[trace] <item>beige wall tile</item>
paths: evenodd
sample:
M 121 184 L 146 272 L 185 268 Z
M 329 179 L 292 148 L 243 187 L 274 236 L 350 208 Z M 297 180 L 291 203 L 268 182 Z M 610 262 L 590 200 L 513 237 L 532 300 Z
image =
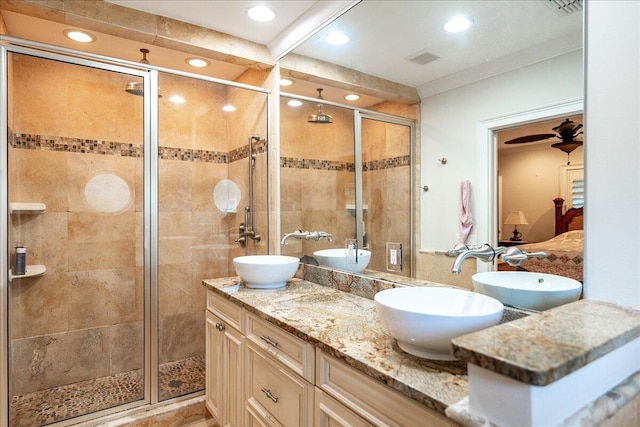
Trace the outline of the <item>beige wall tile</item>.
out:
M 75 329 L 91 328 L 135 321 L 136 317 L 136 291 L 135 268 L 115 269 L 77 272 L 71 276 L 68 284 L 69 318 L 69 329 Z
M 68 223 L 68 217 L 67 213 L 47 212 L 42 215 L 11 215 L 12 229 L 12 239 L 9 243 L 11 251 L 15 242 L 19 242 L 27 248 L 27 263 L 31 265 L 45 265 L 49 273 L 66 272 L 68 267 L 67 235 Z
M 27 392 L 47 389 L 55 386 L 69 384 L 90 379 L 109 375 L 110 365 L 109 357 L 104 356 L 109 354 L 110 334 L 108 328 L 95 328 L 16 340 L 12 342 L 10 386 L 12 395 L 22 394 Z
M 67 154 L 59 152 L 28 150 L 18 149 L 20 150 L 12 150 L 12 154 L 9 172 L 9 185 L 12 197 L 11 202 L 38 202 L 45 203 L 49 212 L 65 212 L 69 209 L 68 196 L 66 158 Z
M 123 90 L 131 77 L 123 74 L 86 67 L 81 67 L 56 61 L 14 54 L 12 63 L 14 68 L 13 85 L 9 90 L 13 93 L 14 127 L 15 132 L 121 142 L 142 144 L 142 115 L 143 109 L 142 98 L 129 95 Z
M 191 211 L 192 184 L 191 179 L 191 163 L 174 160 L 160 160 L 159 165 L 159 210 L 162 212 Z
M 111 375 L 144 368 L 144 330 L 142 321 L 134 321 L 132 322 L 117 324 L 109 328 L 110 370 Z
M 204 310 L 160 317 L 160 363 L 165 363 L 199 355 L 204 355 L 205 344 L 203 339 L 205 332 L 205 319 Z
M 114 200 L 121 204 L 123 210 L 134 212 L 136 203 L 133 201 L 137 198 L 143 198 L 143 194 L 136 195 L 135 190 L 136 186 L 135 181 L 136 169 L 142 162 L 142 158 L 137 158 L 92 154 L 66 153 L 66 159 L 67 181 L 62 188 L 67 193 L 69 212 L 104 212 L 111 213 L 117 208 L 108 204 L 103 205 L 105 200 Z M 112 187 L 107 183 L 96 187 L 88 186 L 92 179 L 96 179 L 99 175 L 108 177 L 112 182 L 120 180 L 125 182 L 129 191 L 127 204 L 123 203 L 127 195 L 123 195 L 118 187 Z M 107 205 L 106 209 L 100 208 Z
M 68 265 L 69 271 L 101 270 L 106 269 L 132 267 L 136 267 L 136 252 L 134 242 L 117 242 L 90 242 L 70 243 L 68 250 Z
M 108 215 L 90 212 L 70 212 L 68 215 L 68 239 L 70 243 L 93 242 L 127 242 L 134 245 L 137 238 L 135 234 L 136 230 L 136 214 L 132 211 L 114 215 Z
M 228 168 L 226 164 L 208 163 L 201 163 L 195 162 L 189 165 L 191 169 L 191 176 L 192 182 L 191 187 L 192 191 L 191 200 L 192 205 L 190 210 L 195 211 L 211 211 L 218 210 L 214 202 L 213 192 L 217 183 L 221 180 L 227 178 L 228 172 Z
M 65 273 L 55 273 L 49 272 L 44 276 L 20 279 L 14 279 L 11 283 L 10 294 L 11 298 L 10 307 L 11 318 L 10 327 L 10 336 L 12 340 L 22 338 L 68 331 L 69 327 L 68 321 L 69 313 L 69 288 L 67 284 L 72 275 Z

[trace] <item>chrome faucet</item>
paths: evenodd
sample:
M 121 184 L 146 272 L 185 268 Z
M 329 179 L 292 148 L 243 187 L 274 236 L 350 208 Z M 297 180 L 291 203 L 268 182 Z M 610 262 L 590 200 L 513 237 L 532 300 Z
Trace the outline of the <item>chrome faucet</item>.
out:
M 512 266 L 519 266 L 528 259 L 533 257 L 542 258 L 546 257 L 546 253 L 542 252 L 528 253 L 516 247 L 508 247 L 499 246 L 494 248 L 488 244 L 484 244 L 480 248 L 474 249 L 462 250 L 458 255 L 453 265 L 452 272 L 460 275 L 462 264 L 466 258 L 473 257 L 485 262 L 492 262 L 498 255 L 502 261 Z M 446 254 L 462 249 L 457 246 Z
M 293 238 L 318 241 L 322 238 L 326 238 L 330 243 L 332 240 L 332 234 L 322 231 L 312 231 L 314 232 L 298 230 L 293 232 L 285 234 L 281 241 L 281 245 L 285 245 L 288 238 Z
M 480 247 L 476 249 L 471 249 L 460 252 L 455 261 L 452 270 L 453 274 L 460 274 L 462 265 L 465 259 L 472 257 L 476 258 L 484 262 L 490 262 L 494 260 L 497 256 L 507 251 L 506 247 L 499 246 L 494 248 L 488 244 L 485 244 Z
M 533 252 L 531 253 L 523 251 L 517 247 L 509 247 L 506 252 L 502 255 L 500 257 L 501 260 L 507 263 L 511 266 L 518 267 L 523 263 L 530 258 L 534 257 L 538 258 L 542 258 L 546 257 L 546 252 Z
M 463 252 L 468 250 L 472 248 L 463 243 L 457 243 L 453 248 L 446 251 L 444 250 L 437 250 L 434 252 L 438 255 L 445 255 L 451 257 L 456 257 Z

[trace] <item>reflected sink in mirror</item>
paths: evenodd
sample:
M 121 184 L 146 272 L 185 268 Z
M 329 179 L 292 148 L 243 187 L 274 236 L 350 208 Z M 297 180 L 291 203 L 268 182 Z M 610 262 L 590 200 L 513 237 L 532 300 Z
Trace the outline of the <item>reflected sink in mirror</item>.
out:
M 579 281 L 569 278 L 550 274 L 531 272 L 515 272 L 496 271 L 479 273 L 472 276 L 473 285 L 475 291 L 495 298 L 507 305 L 528 310 L 542 311 L 578 300 L 582 291 L 582 285 Z
M 412 355 L 435 360 L 456 360 L 451 353 L 451 342 L 453 338 L 493 326 L 501 321 L 504 305 L 496 299 L 476 293 L 459 289 L 432 287 L 403 287 L 384 290 L 377 293 L 374 298 L 377 310 L 383 322 L 402 350 Z
M 296 257 L 276 255 L 256 255 L 252 256 L 234 257 L 233 262 L 236 272 L 247 288 L 266 289 L 271 289 L 280 288 L 286 286 L 286 282 L 296 274 L 300 260 Z
M 360 273 L 364 271 L 370 262 L 371 256 L 371 252 L 367 250 L 359 249 L 358 252 L 357 262 L 352 262 L 347 260 L 347 250 L 344 248 L 337 248 L 335 249 L 328 249 L 316 251 L 313 254 L 320 266 L 356 273 Z

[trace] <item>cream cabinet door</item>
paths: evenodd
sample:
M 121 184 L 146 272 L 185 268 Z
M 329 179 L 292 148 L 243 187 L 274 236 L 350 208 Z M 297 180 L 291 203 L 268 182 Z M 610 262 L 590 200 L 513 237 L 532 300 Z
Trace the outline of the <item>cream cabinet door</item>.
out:
M 206 406 L 222 427 L 236 427 L 242 425 L 243 407 L 244 398 L 242 385 L 243 377 L 243 346 L 244 338 L 240 332 L 229 326 L 218 317 L 207 310 L 206 318 Z
M 223 337 L 217 326 L 221 324 L 219 319 L 208 311 L 206 313 L 206 376 L 206 406 L 215 419 L 220 423 L 222 419 L 221 411 L 223 407 L 222 397 L 223 389 L 221 370 L 222 339 Z

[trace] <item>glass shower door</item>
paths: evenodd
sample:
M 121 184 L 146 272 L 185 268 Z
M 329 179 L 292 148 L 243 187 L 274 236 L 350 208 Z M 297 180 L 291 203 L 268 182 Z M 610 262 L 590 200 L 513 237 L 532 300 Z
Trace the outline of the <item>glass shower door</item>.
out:
M 162 401 L 205 389 L 205 325 L 206 289 L 201 282 L 205 279 L 225 277 L 235 275 L 230 259 L 244 254 L 245 249 L 252 253 L 267 253 L 267 181 L 267 94 L 214 82 L 160 72 L 159 83 L 164 96 L 159 101 L 158 212 L 159 258 L 158 283 L 158 399 Z M 261 236 L 260 242 L 248 239 L 246 249 L 237 243 L 239 226 L 245 220 L 244 208 L 249 205 L 248 194 L 248 143 L 250 135 L 260 135 L 252 144 L 254 158 L 254 227 Z M 222 110 L 227 103 L 235 105 L 236 111 Z
M 362 187 L 362 224 L 358 231 L 362 244 L 372 252 L 372 257 L 368 268 L 379 271 L 386 271 L 409 277 L 412 277 L 413 259 L 413 203 L 412 154 L 413 122 L 369 114 L 361 114 Z
M 11 426 L 39 426 L 119 406 L 143 401 L 145 376 L 144 303 L 145 299 L 143 190 L 144 158 L 143 98 L 130 95 L 123 89 L 132 81 L 143 83 L 142 77 L 126 73 L 119 67 L 100 68 L 10 52 L 7 57 L 8 133 L 7 137 L 8 229 L 7 235 L 11 269 L 7 285 L 8 337 L 9 418 Z M 26 272 L 15 268 L 16 247 L 26 247 Z

